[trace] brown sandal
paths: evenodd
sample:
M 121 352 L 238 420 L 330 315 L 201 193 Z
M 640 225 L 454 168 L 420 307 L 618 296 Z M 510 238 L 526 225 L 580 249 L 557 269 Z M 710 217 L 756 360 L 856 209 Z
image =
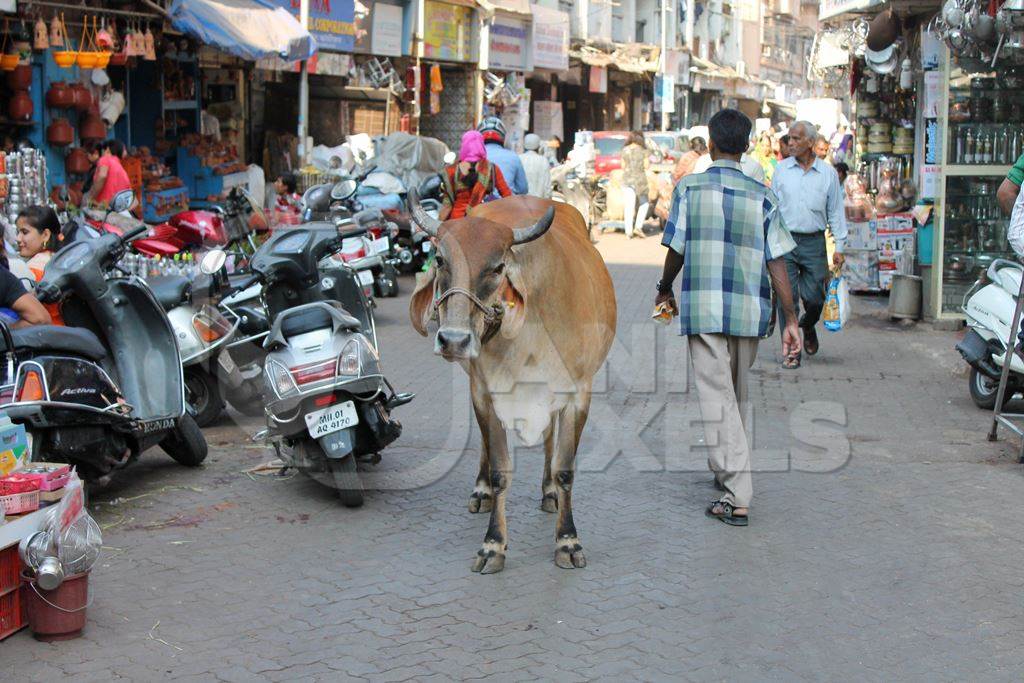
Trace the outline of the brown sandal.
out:
M 715 501 L 710 504 L 706 510 L 706 516 L 716 518 L 725 523 L 734 526 L 748 526 L 749 522 L 749 514 L 736 514 L 734 506 L 728 502 L 720 501 Z

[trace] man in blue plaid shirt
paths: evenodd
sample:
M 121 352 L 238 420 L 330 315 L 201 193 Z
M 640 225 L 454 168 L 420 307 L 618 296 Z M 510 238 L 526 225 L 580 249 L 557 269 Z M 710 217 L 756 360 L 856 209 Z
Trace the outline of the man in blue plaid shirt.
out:
M 707 514 L 735 526 L 747 526 L 751 499 L 750 446 L 746 432 L 748 375 L 755 358 L 759 337 L 767 335 L 772 311 L 771 290 L 773 286 L 784 314 L 783 353 L 788 359 L 800 353 L 800 336 L 783 256 L 796 246 L 784 223 L 773 191 L 741 172 L 740 159 L 747 147 L 752 122 L 738 110 L 723 109 L 710 119 L 710 152 L 714 162 L 706 172 L 687 176 L 676 186 L 662 243 L 669 248 L 655 303 L 671 306 L 680 316 L 680 335 L 686 335 L 709 452 L 708 464 L 723 495 L 707 507 Z M 672 284 L 681 269 L 684 275 L 678 305 L 673 296 Z

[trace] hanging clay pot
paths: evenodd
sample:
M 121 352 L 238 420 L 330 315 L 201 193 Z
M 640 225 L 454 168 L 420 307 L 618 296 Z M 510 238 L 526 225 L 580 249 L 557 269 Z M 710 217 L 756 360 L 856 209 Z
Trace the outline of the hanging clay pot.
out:
M 13 93 L 8 102 L 8 114 L 11 119 L 17 121 L 27 121 L 31 120 L 33 112 L 33 105 L 32 100 L 27 92 L 20 90 Z
M 74 129 L 66 119 L 56 117 L 47 129 L 47 141 L 54 146 L 66 146 L 72 143 L 74 139 Z
M 7 73 L 6 79 L 8 87 L 13 90 L 29 90 L 32 80 L 32 67 L 26 64 L 22 64 L 17 66 L 12 70 Z
M 69 152 L 65 160 L 65 169 L 67 173 L 78 174 L 82 174 L 87 173 L 90 167 L 88 156 L 82 148 L 76 147 Z
M 46 103 L 49 107 L 58 109 L 71 107 L 74 103 L 74 94 L 68 86 L 62 81 L 57 81 L 52 83 L 46 95 Z
M 55 13 L 50 25 L 49 43 L 51 47 L 64 47 L 65 43 L 64 36 L 64 29 L 60 19 L 59 19 Z
M 80 138 L 84 141 L 97 141 L 102 140 L 106 137 L 107 131 L 106 126 L 101 118 L 94 113 L 91 112 L 82 119 L 79 129 Z
M 40 16 L 34 26 L 34 38 L 33 47 L 37 50 L 47 50 L 50 46 L 48 31 L 45 21 Z
M 79 83 L 75 83 L 70 86 L 73 96 L 73 104 L 74 108 L 80 111 L 87 111 L 92 104 L 92 95 L 88 89 L 83 85 Z

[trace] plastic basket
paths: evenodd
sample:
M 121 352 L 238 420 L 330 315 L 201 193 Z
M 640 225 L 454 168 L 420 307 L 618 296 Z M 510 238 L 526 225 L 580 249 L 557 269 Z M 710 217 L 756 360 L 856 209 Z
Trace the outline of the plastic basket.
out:
M 41 482 L 38 479 L 17 474 L 13 474 L 0 479 L 0 496 L 5 496 L 14 494 L 30 492 L 35 490 L 39 490 Z
M 6 515 L 13 515 L 22 514 L 38 510 L 39 506 L 39 492 L 38 489 L 34 491 L 0 496 L 0 505 L 3 505 Z

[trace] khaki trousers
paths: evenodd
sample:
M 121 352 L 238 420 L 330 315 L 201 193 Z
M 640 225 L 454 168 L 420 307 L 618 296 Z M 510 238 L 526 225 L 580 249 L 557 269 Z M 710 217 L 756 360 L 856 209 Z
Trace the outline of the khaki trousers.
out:
M 752 484 L 750 468 L 750 446 L 747 433 L 748 393 L 749 370 L 756 356 L 758 341 L 757 337 L 738 337 L 719 334 L 688 335 L 688 344 L 708 451 L 708 466 L 725 490 L 720 500 L 731 504 L 735 507 L 749 507 L 752 495 Z

